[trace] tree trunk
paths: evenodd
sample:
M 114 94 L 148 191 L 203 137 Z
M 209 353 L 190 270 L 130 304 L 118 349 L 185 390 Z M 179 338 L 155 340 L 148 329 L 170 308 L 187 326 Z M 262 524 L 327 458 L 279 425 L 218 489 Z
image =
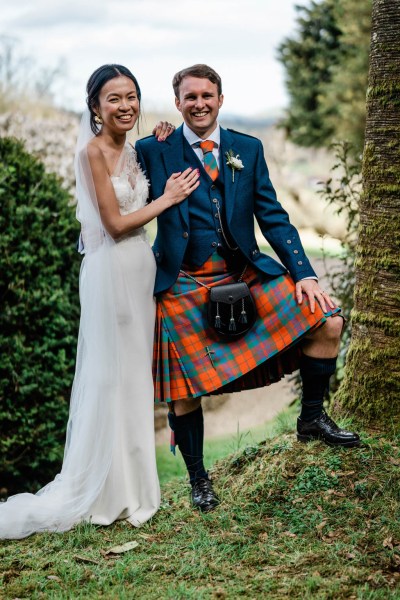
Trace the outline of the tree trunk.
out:
M 367 95 L 367 112 L 366 133 L 363 160 L 363 192 L 360 208 L 360 224 L 356 263 L 356 281 L 352 322 L 352 337 L 348 353 L 344 380 L 335 397 L 335 403 L 341 411 L 354 413 L 365 422 L 381 424 L 399 423 L 400 419 L 400 242 L 400 19 L 400 0 L 373 0 L 369 79 Z

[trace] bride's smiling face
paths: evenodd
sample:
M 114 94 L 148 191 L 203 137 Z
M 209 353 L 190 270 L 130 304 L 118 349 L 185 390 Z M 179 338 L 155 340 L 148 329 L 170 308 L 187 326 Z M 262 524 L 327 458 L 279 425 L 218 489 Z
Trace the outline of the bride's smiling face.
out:
M 104 133 L 125 133 L 133 128 L 138 118 L 140 111 L 140 103 L 135 85 L 131 79 L 125 76 L 117 76 L 106 83 L 101 90 L 99 96 L 99 104 L 95 111 L 101 118 L 103 122 L 102 129 Z

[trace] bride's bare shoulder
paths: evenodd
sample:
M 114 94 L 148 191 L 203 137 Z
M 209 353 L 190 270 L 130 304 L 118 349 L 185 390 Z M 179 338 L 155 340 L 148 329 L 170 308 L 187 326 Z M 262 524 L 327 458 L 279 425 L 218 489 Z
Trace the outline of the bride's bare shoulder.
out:
M 104 153 L 102 149 L 98 143 L 96 139 L 90 141 L 87 145 L 86 149 L 88 158 L 91 164 L 99 164 L 104 165 L 106 162 Z
M 92 158 L 103 156 L 104 156 L 103 150 L 101 148 L 96 138 L 95 138 L 91 140 L 90 140 L 86 147 L 87 152 L 89 157 Z

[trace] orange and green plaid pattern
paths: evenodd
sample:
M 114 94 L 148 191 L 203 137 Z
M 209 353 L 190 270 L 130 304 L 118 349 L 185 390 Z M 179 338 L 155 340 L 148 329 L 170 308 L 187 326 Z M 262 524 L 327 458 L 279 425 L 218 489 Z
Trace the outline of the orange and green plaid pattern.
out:
M 214 142 L 211 140 L 207 140 L 200 143 L 199 145 L 203 152 L 204 166 L 205 170 L 213 181 L 218 177 L 219 172 L 217 162 L 215 157 L 213 154 Z
M 269 281 L 249 265 L 244 277 L 252 292 L 259 317 L 252 329 L 243 337 L 234 341 L 222 341 L 208 324 L 207 317 L 208 290 L 181 274 L 169 290 L 158 297 L 154 354 L 155 400 L 168 402 L 210 394 L 262 387 L 277 380 L 298 368 L 299 349 L 294 345 L 303 335 L 324 323 L 327 317 L 318 304 L 313 315 L 307 303 L 298 306 L 295 296 L 295 285 L 288 274 Z M 229 273 L 225 261 L 215 252 L 202 267 L 190 270 L 186 265 L 183 269 L 208 286 L 230 283 L 239 279 L 237 274 Z

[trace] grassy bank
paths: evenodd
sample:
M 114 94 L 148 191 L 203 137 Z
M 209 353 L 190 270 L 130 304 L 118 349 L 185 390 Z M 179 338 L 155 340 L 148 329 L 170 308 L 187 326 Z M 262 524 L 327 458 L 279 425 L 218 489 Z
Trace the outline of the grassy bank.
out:
M 223 504 L 208 516 L 193 512 L 188 501 L 187 485 L 180 478 L 163 485 L 163 506 L 152 521 L 138 530 L 122 522 L 106 528 L 83 525 L 66 534 L 43 534 L 18 542 L 2 542 L 0 546 L 1 574 L 0 598 L 96 599 L 225 599 L 248 598 L 379 599 L 400 598 L 400 450 L 400 437 L 391 432 L 387 434 L 363 432 L 363 447 L 347 451 L 329 448 L 317 442 L 304 446 L 295 441 L 293 434 L 281 432 L 279 436 L 247 447 L 217 463 L 212 473 Z M 136 541 L 138 546 L 126 552 L 106 554 L 113 546 Z
M 204 461 L 207 469 L 213 466 L 217 461 L 222 459 L 249 446 L 252 446 L 266 439 L 269 439 L 286 431 L 294 431 L 296 418 L 298 411 L 297 406 L 283 411 L 273 420 L 250 430 L 237 430 L 235 433 L 216 438 L 206 438 L 204 448 Z M 187 480 L 187 471 L 178 449 L 175 457 L 170 450 L 169 445 L 167 443 L 157 447 L 157 464 L 160 481 L 162 486 L 174 477 L 180 478 L 183 480 Z

